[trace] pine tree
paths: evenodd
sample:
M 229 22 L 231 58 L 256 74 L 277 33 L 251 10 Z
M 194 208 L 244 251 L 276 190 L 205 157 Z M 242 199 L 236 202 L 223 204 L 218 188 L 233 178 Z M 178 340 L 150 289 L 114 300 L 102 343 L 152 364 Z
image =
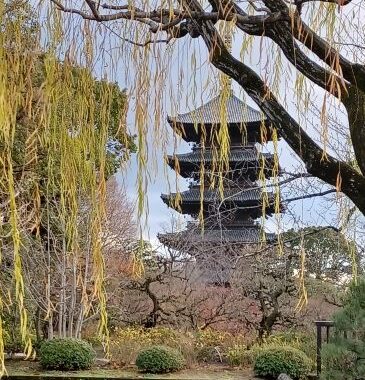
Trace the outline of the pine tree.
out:
M 334 318 L 334 333 L 330 343 L 323 348 L 322 354 L 324 370 L 320 379 L 327 380 L 354 380 L 365 379 L 365 279 L 361 279 L 357 283 L 353 283 L 350 287 L 346 301 L 343 309 L 336 314 Z

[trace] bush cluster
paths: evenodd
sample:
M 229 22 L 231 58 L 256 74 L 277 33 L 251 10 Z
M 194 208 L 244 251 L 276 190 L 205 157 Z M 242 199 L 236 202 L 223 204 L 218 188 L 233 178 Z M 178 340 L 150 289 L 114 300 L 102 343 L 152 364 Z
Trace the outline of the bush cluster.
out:
M 335 343 L 330 343 L 325 346 L 322 352 L 322 363 L 323 369 L 321 375 L 321 380 L 351 380 L 360 379 L 364 377 L 358 377 L 358 372 L 356 366 L 358 359 L 356 354 L 342 345 L 339 341 Z M 364 372 L 364 365 L 363 368 L 363 374 Z
M 314 331 L 310 332 L 310 331 L 303 332 L 297 331 L 290 331 L 280 332 L 276 333 L 270 336 L 265 339 L 265 345 L 289 346 L 298 349 L 302 351 L 315 363 L 316 357 L 316 337 Z
M 234 355 L 235 348 L 240 347 L 240 352 L 244 346 L 245 338 L 242 334 L 234 335 L 229 333 L 211 329 L 205 329 L 197 332 L 194 337 L 194 343 L 196 355 L 196 359 L 198 362 L 209 363 L 229 363 L 230 361 L 229 354 Z
M 290 331 L 277 333 L 267 338 L 262 345 L 254 344 L 248 349 L 247 344 L 250 345 L 250 341 L 242 334 L 235 335 L 217 330 L 211 329 L 200 330 L 194 333 L 183 332 L 164 327 L 158 327 L 149 329 L 145 329 L 141 327 L 116 328 L 112 336 L 110 348 L 112 361 L 118 365 L 128 365 L 135 364 L 139 353 L 149 347 L 154 346 L 160 346 L 169 347 L 181 353 L 185 359 L 188 366 L 197 362 L 208 363 L 226 363 L 232 366 L 251 367 L 254 365 L 256 358 L 261 350 L 272 347 L 276 348 L 280 346 L 296 348 L 302 351 L 312 359 L 315 358 L 315 340 L 313 335 Z M 313 359 L 310 364 L 313 368 Z
M 24 350 L 24 345 L 21 338 L 20 334 L 17 332 L 12 336 L 6 331 L 5 330 L 4 337 L 4 352 L 9 353 L 16 353 L 23 352 Z
M 43 342 L 40 347 L 39 354 L 40 363 L 44 369 L 59 370 L 75 370 L 88 369 L 93 364 L 95 357 L 95 353 L 90 344 L 82 340 L 71 338 L 66 338 L 62 339 L 55 339 Z
M 248 350 L 246 346 L 244 345 L 234 345 L 234 346 L 230 348 L 227 352 L 227 360 L 229 364 L 230 365 L 235 367 L 239 366 L 240 367 L 248 367 L 252 365 L 253 364 L 258 351 L 258 348 L 254 347 L 254 348 Z
M 185 360 L 181 353 L 177 351 L 167 347 L 161 346 L 153 346 L 140 351 L 136 359 L 136 364 L 139 370 L 143 372 L 154 373 L 165 373 L 177 371 L 181 369 L 185 366 Z
M 207 347 L 221 347 L 229 345 L 234 341 L 233 335 L 227 332 L 220 331 L 211 329 L 207 328 L 209 329 L 200 330 L 196 333 L 194 338 L 194 342 L 196 349 L 199 349 Z
M 270 347 L 264 348 L 258 352 L 254 365 L 254 370 L 257 376 L 272 378 L 276 379 L 281 373 L 285 373 L 294 379 L 303 379 L 308 375 L 311 369 L 311 360 L 301 351 L 292 347 L 278 346 L 274 346 Z
M 147 329 L 140 327 L 127 327 L 125 328 L 117 328 L 112 335 L 110 346 L 111 359 L 118 365 L 130 365 L 135 363 L 138 353 L 142 350 L 151 346 L 162 345 L 170 347 L 182 353 L 188 362 L 193 362 L 195 358 L 194 347 L 194 340 L 192 334 L 184 333 L 165 327 L 159 327 Z
M 268 348 L 287 347 L 291 347 L 304 352 L 309 358 L 311 362 L 312 369 L 314 369 L 314 365 L 316 356 L 316 350 L 315 335 L 310 333 L 306 333 L 295 331 L 287 331 L 283 332 L 278 332 L 266 338 L 264 342 L 261 345 L 255 344 L 248 348 L 243 344 L 235 344 L 228 348 L 226 355 L 228 363 L 233 366 L 248 367 L 253 366 L 254 362 L 260 351 Z
M 241 334 L 235 335 L 217 330 L 209 329 L 200 330 L 194 333 L 177 331 L 171 328 L 163 327 L 158 327 L 147 329 L 140 327 L 125 327 L 123 328 L 116 328 L 113 333 L 110 346 L 110 350 L 112 361 L 119 365 L 127 365 L 134 364 L 139 351 L 147 347 L 158 345 L 164 345 L 175 349 L 182 353 L 188 364 L 192 364 L 196 362 L 213 363 L 227 362 L 227 352 L 233 345 L 243 345 L 245 341 L 245 336 Z

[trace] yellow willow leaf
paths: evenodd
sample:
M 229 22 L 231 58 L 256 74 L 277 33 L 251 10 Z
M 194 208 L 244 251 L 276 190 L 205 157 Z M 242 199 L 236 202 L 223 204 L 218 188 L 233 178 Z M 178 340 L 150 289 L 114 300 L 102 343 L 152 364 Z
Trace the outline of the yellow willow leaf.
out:
M 263 248 L 267 242 L 265 229 L 264 228 L 264 221 L 260 226 L 260 249 L 264 249 Z
M 282 255 L 284 250 L 283 241 L 281 234 L 281 204 L 280 189 L 278 175 L 279 177 L 279 170 L 278 147 L 278 136 L 276 128 L 272 127 L 272 137 L 274 148 L 274 163 L 272 173 L 274 183 L 275 195 L 274 203 L 275 217 L 278 228 L 277 239 L 277 250 L 279 255 Z
M 276 96 L 280 96 L 280 84 L 283 73 L 283 68 L 281 51 L 279 47 L 278 46 L 274 46 L 275 50 L 275 52 L 272 56 L 276 56 L 274 70 L 274 75 L 272 83 L 272 90 L 275 95 Z
M 354 281 L 356 282 L 358 278 L 359 274 L 358 261 L 358 255 L 356 247 L 354 243 L 355 240 L 356 242 L 356 236 L 354 236 L 354 238 L 353 242 L 346 241 L 347 244 L 349 248 L 349 254 L 351 259 L 352 267 L 352 276 Z
M 342 178 L 340 170 L 339 169 L 336 179 L 336 192 L 339 193 L 341 192 L 342 184 Z
M 265 120 L 263 114 L 261 118 L 260 130 L 260 134 L 261 144 L 265 144 L 267 141 L 267 135 L 268 133 L 267 128 L 265 124 Z
M 298 302 L 296 306 L 296 310 L 300 310 L 307 304 L 308 300 L 308 295 L 307 290 L 305 284 L 305 266 L 306 254 L 304 248 L 304 236 L 302 236 L 300 255 L 300 268 L 298 276 L 299 290 L 299 298 Z
M 139 245 L 136 253 L 133 255 L 132 260 L 133 266 L 132 270 L 132 274 L 137 278 L 142 278 L 143 275 L 145 271 L 143 259 L 143 255 L 145 247 L 144 242 L 142 236 L 139 241 Z
M 204 160 L 201 161 L 199 177 L 200 177 L 200 184 L 199 188 L 200 192 L 200 206 L 198 218 L 200 227 L 201 227 L 202 231 L 204 230 L 204 202 L 205 182 L 205 167 Z M 202 154 L 204 154 L 204 148 L 202 148 L 203 150 Z
M 325 95 L 324 98 L 320 115 L 320 119 L 322 127 L 321 136 L 323 143 L 323 150 L 321 160 L 322 161 L 328 160 L 327 150 L 328 134 L 328 125 L 327 104 L 327 98 Z

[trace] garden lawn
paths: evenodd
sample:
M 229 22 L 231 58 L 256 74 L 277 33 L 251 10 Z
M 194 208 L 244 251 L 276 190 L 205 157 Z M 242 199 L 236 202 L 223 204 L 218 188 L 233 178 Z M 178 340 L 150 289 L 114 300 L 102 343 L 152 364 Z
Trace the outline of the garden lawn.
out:
M 178 372 L 166 374 L 147 374 L 141 373 L 132 368 L 124 369 L 95 368 L 83 371 L 71 371 L 67 372 L 61 371 L 46 371 L 42 370 L 37 362 L 14 360 L 10 360 L 5 363 L 9 377 L 14 377 L 39 376 L 51 379 L 59 377 L 77 378 L 112 379 L 156 379 L 185 380 L 256 380 L 251 370 L 247 370 L 233 369 L 228 367 L 220 366 L 209 366 L 183 370 Z

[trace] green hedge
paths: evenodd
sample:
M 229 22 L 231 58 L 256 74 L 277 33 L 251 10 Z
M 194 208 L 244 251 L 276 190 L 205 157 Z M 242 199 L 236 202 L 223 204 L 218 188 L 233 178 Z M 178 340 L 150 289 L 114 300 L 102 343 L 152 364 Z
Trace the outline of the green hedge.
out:
M 311 362 L 305 353 L 297 349 L 287 346 L 278 346 L 276 347 L 267 347 L 259 351 L 255 359 L 254 368 L 256 375 L 276 379 L 281 373 L 285 373 L 294 379 L 303 379 L 310 373 L 311 367 Z
M 160 346 L 153 346 L 140 351 L 136 359 L 136 364 L 139 370 L 144 372 L 155 373 L 164 373 L 177 371 L 181 369 L 185 366 L 185 360 L 183 356 L 179 352 L 168 347 Z
M 40 347 L 39 354 L 40 363 L 44 369 L 65 370 L 78 370 L 90 368 L 94 361 L 95 357 L 95 353 L 90 344 L 82 340 L 71 338 L 66 338 L 62 339 L 55 339 L 43 342 Z

